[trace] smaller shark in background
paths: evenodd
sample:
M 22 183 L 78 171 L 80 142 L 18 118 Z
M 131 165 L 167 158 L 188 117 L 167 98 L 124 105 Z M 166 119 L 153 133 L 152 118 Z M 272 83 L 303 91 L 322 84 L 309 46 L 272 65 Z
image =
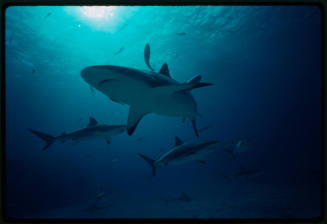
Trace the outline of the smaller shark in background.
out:
M 91 206 L 86 209 L 86 211 L 91 212 L 96 212 L 100 210 L 106 209 L 111 207 L 111 204 L 108 203 L 105 192 L 104 193 L 103 191 L 98 193 L 93 201 L 92 200 Z
M 225 148 L 225 152 L 229 153 L 232 157 L 235 160 L 239 154 L 243 153 L 243 152 L 247 151 L 252 148 L 250 144 L 249 143 L 249 142 L 243 140 L 239 140 L 239 142 L 238 140 L 234 146 Z
M 112 137 L 118 135 L 126 131 L 126 126 L 124 125 L 105 125 L 107 124 L 99 125 L 98 123 L 94 118 L 90 117 L 89 119 L 89 123 L 86 127 L 73 132 L 67 134 L 63 132 L 60 136 L 54 137 L 48 134 L 44 133 L 31 129 L 28 130 L 46 142 L 46 144 L 43 148 L 43 150 L 45 150 L 51 146 L 54 142 L 58 141 L 62 143 L 66 142 L 67 141 L 71 141 L 74 143 L 78 143 L 79 141 L 95 139 L 105 139 L 107 143 L 108 144 L 109 144 Z
M 168 203 L 171 202 L 183 202 L 188 203 L 194 200 L 189 196 L 189 195 L 184 192 L 179 195 L 181 196 L 170 198 L 160 198 L 160 200 L 164 201 L 167 207 L 168 205 Z
M 219 175 L 222 176 L 226 179 L 232 179 L 247 178 L 259 176 L 263 174 L 264 173 L 263 170 L 259 169 L 253 169 L 247 168 L 242 165 L 241 165 L 238 171 L 231 175 L 227 175 L 221 174 Z
M 184 32 L 178 32 L 180 33 L 176 33 L 176 35 L 183 36 L 187 34 Z
M 162 167 L 169 165 L 182 164 L 190 161 L 197 160 L 201 163 L 205 163 L 203 157 L 214 150 L 214 146 L 220 142 L 218 141 L 203 141 L 188 143 L 182 142 L 176 135 L 175 140 L 175 147 L 169 151 L 160 156 L 155 160 L 152 159 L 140 153 L 137 154 L 146 161 L 152 168 L 152 175 L 155 176 L 157 168 Z

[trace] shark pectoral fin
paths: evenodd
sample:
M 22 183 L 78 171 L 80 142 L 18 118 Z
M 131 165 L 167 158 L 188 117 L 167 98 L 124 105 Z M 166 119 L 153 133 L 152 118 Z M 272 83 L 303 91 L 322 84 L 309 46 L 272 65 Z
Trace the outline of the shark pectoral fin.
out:
M 91 93 L 94 93 L 94 89 L 90 84 L 90 87 Z
M 131 136 L 136 128 L 138 124 L 142 118 L 146 113 L 142 111 L 138 110 L 135 108 L 131 106 L 129 112 L 128 120 L 127 124 L 127 128 L 128 134 L 129 135 Z
M 182 142 L 179 137 L 175 136 L 175 146 L 178 146 L 183 144 L 183 140 Z
M 140 153 L 137 154 L 146 161 L 152 168 L 152 176 L 156 176 L 156 171 L 155 160 L 152 159 Z
M 206 164 L 206 161 L 199 159 L 197 160 L 202 164 Z
M 167 63 L 164 63 L 161 68 L 159 72 L 161 74 L 171 78 Z
M 192 121 L 192 125 L 195 133 L 198 138 L 199 136 L 199 134 L 197 130 L 196 124 L 196 120 L 194 119 L 190 120 Z
M 198 75 L 194 77 L 187 82 L 189 83 L 200 83 L 202 77 L 200 76 L 202 75 Z

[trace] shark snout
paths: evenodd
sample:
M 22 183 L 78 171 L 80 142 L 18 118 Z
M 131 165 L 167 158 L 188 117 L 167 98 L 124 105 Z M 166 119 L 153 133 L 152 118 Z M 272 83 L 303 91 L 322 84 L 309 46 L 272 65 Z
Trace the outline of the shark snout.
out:
M 90 77 L 91 79 L 92 70 L 92 66 L 90 66 L 85 68 L 81 71 L 81 75 L 84 80 L 89 83 Z
M 88 66 L 81 71 L 81 75 L 84 80 L 89 84 L 93 86 L 95 86 L 101 81 L 107 77 L 103 74 L 103 69 L 100 68 L 102 67 L 96 66 Z

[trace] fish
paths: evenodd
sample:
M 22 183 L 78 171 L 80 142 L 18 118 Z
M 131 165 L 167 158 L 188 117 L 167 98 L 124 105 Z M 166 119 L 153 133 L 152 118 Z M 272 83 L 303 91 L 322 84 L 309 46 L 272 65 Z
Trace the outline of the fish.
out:
M 178 32 L 180 33 L 176 33 L 176 35 L 183 36 L 187 34 L 184 32 Z
M 86 207 L 86 211 L 91 212 L 95 212 L 104 209 L 110 208 L 111 206 L 111 204 L 108 204 L 106 197 L 105 192 L 99 192 L 95 197 L 91 204 L 87 209 Z
M 202 141 L 187 143 L 182 142 L 176 135 L 175 137 L 175 145 L 172 149 L 160 156 L 155 160 L 148 157 L 140 153 L 137 154 L 146 161 L 152 168 L 152 175 L 156 177 L 156 169 L 169 165 L 174 165 L 181 164 L 196 160 L 202 163 L 206 163 L 202 158 L 209 153 L 214 151 L 214 146 L 220 142 L 216 140 L 212 141 Z
M 166 205 L 167 207 L 168 205 L 168 203 L 173 202 L 183 202 L 188 203 L 194 200 L 189 196 L 189 195 L 184 192 L 182 193 L 180 193 L 182 194 L 176 197 L 168 198 L 160 198 L 160 200 L 164 201 Z
M 44 18 L 49 18 L 47 17 L 51 16 L 52 13 L 50 12 L 46 14 Z
M 110 144 L 111 138 L 122 133 L 126 131 L 126 125 L 105 125 L 107 124 L 99 125 L 98 122 L 92 117 L 90 117 L 87 127 L 78 130 L 67 134 L 64 132 L 59 136 L 55 137 L 43 132 L 37 131 L 33 129 L 29 129 L 29 131 L 39 137 L 47 143 L 43 148 L 43 151 L 48 149 L 54 142 L 59 142 L 63 143 L 67 141 L 72 141 L 74 145 L 81 141 L 95 139 L 105 139 L 108 145 Z
M 129 105 L 129 111 L 127 125 L 127 129 L 128 135 L 132 135 L 141 119 L 147 114 L 152 113 L 167 116 L 186 118 L 190 119 L 195 133 L 198 138 L 199 136 L 196 126 L 196 118 L 199 114 L 197 110 L 197 103 L 189 91 L 199 88 L 212 85 L 212 83 L 202 83 L 200 74 L 185 83 L 180 83 L 173 79 L 170 74 L 167 63 L 164 63 L 159 72 L 156 72 L 112 65 L 102 65 L 88 66 L 81 71 L 81 75 L 85 82 L 107 96 L 114 102 Z M 147 44 L 145 48 L 147 49 Z
M 127 21 L 126 23 L 123 24 L 119 30 L 120 31 L 121 31 L 127 27 L 128 25 Z
M 144 59 L 146 64 L 149 68 L 152 72 L 153 71 L 155 70 L 151 67 L 150 62 L 150 45 L 148 43 L 145 45 L 144 52 Z
M 122 46 L 118 51 L 114 53 L 114 57 L 115 56 L 119 54 L 124 50 L 124 46 Z

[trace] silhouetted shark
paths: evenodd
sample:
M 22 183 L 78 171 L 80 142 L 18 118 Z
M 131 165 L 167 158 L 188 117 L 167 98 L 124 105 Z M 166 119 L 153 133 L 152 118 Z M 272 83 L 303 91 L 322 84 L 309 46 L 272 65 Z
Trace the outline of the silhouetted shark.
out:
M 122 133 L 126 130 L 126 126 L 124 125 L 98 125 L 98 123 L 94 118 L 90 117 L 88 126 L 87 127 L 67 134 L 63 132 L 62 135 L 58 136 L 59 137 L 54 137 L 48 134 L 44 133 L 31 129 L 29 129 L 32 133 L 39 137 L 46 142 L 46 144 L 43 149 L 44 150 L 51 146 L 54 142 L 58 141 L 62 143 L 63 143 L 70 140 L 74 142 L 75 144 L 79 142 L 80 141 L 94 139 L 105 139 L 108 144 L 109 144 L 112 136 L 118 135 Z
M 155 176 L 157 167 L 161 167 L 173 164 L 180 164 L 191 161 L 196 160 L 200 161 L 201 163 L 205 163 L 203 157 L 214 150 L 213 146 L 219 143 L 219 141 L 203 141 L 188 143 L 184 143 L 177 137 L 175 137 L 175 147 L 166 153 L 165 153 L 155 160 L 152 159 L 140 153 L 137 154 L 146 161 L 152 168 L 152 175 Z
M 130 108 L 127 125 L 128 134 L 132 135 L 139 122 L 146 114 L 153 113 L 168 116 L 176 116 L 184 119 L 188 118 L 192 121 L 193 129 L 198 137 L 195 119 L 198 114 L 197 109 L 197 105 L 190 91 L 196 88 L 213 85 L 209 83 L 200 83 L 201 76 L 197 76 L 185 83 L 180 83 L 171 78 L 168 66 L 165 62 L 159 72 L 159 73 L 118 66 L 106 65 L 102 65 L 90 66 L 83 69 L 81 73 L 82 78 L 91 86 L 105 94 L 113 101 L 118 103 L 130 105 Z M 151 70 L 152 68 L 149 63 L 150 49 L 147 43 L 145 50 L 145 60 Z

